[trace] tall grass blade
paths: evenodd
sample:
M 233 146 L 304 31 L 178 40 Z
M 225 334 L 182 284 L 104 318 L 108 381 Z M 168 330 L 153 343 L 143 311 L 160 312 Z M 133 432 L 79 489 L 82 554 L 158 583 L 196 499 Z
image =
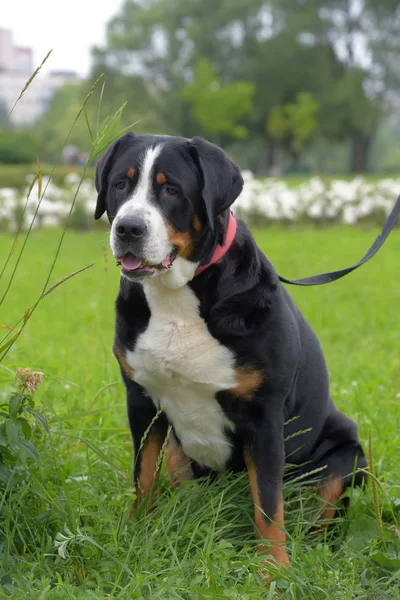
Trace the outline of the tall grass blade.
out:
M 82 272 L 94 266 L 94 262 L 66 276 L 57 282 L 53 285 L 43 294 L 42 298 L 46 297 L 48 295 L 55 290 L 55 289 L 68 280 Z
M 88 115 L 86 110 L 85 109 L 83 113 L 89 134 L 91 142 L 93 143 L 93 136 L 92 131 L 89 120 Z
M 376 480 L 374 464 L 373 452 L 372 447 L 372 434 L 369 428 L 368 435 L 368 447 L 369 469 L 373 476 L 371 479 L 371 486 L 372 490 L 374 511 L 375 517 L 377 524 L 380 537 L 382 540 L 384 536 L 383 529 L 381 510 L 379 499 L 378 488 Z
M 100 115 L 103 98 L 105 86 L 105 81 L 103 81 L 100 92 L 100 96 L 98 106 L 96 124 L 96 129 L 97 133 L 99 131 Z

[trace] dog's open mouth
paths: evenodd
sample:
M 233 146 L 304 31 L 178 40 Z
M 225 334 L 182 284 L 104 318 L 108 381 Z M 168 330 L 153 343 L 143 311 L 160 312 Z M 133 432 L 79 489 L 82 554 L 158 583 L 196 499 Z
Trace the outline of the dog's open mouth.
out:
M 160 264 L 152 264 L 139 258 L 132 253 L 128 253 L 122 257 L 117 261 L 117 265 L 121 265 L 123 269 L 126 273 L 138 275 L 151 275 L 157 272 L 167 271 L 172 265 L 177 255 L 177 251 L 175 248 Z

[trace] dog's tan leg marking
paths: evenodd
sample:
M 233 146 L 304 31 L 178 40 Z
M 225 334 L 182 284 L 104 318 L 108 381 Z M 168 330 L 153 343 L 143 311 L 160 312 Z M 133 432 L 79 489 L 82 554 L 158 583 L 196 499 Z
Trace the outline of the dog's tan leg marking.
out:
M 136 509 L 143 499 L 145 499 L 147 511 L 155 494 L 154 486 L 158 479 L 161 463 L 161 459 L 160 454 L 162 449 L 163 441 L 161 436 L 153 434 L 149 432 L 138 457 L 139 463 L 139 474 L 135 482 L 136 488 L 136 498 L 132 509 Z
M 242 400 L 251 401 L 254 394 L 259 388 L 263 380 L 263 374 L 261 370 L 251 366 L 239 366 L 235 370 L 237 385 L 229 391 L 237 396 Z
M 259 545 L 260 552 L 272 555 L 278 565 L 282 567 L 291 565 L 286 550 L 286 537 L 284 529 L 284 513 L 282 493 L 280 490 L 278 505 L 276 512 L 271 523 L 264 515 L 261 508 L 260 494 L 258 486 L 256 468 L 251 458 L 245 454 L 245 460 L 251 488 L 254 506 L 255 536 L 259 539 L 263 539 L 270 542 L 270 545 Z
M 191 466 L 190 461 L 183 451 L 182 447 L 178 443 L 171 435 L 165 454 L 167 472 L 170 478 L 172 486 L 175 490 L 184 481 L 193 479 L 193 472 Z
M 337 476 L 335 477 L 331 477 L 321 485 L 319 493 L 320 498 L 323 509 L 320 519 L 323 520 L 333 520 L 337 510 L 335 504 L 344 491 L 344 486 L 341 478 Z
M 133 370 L 127 362 L 126 358 L 125 353 L 117 344 L 114 344 L 113 348 L 113 352 L 118 361 L 120 365 L 120 366 L 129 379 L 133 379 Z

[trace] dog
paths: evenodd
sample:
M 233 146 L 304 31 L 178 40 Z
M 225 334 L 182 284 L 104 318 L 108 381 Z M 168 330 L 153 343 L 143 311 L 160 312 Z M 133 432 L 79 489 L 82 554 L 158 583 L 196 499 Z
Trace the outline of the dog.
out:
M 245 223 L 236 220 L 229 209 L 244 187 L 240 169 L 219 147 L 203 139 L 128 133 L 116 140 L 97 164 L 95 181 L 98 194 L 94 218 L 98 219 L 106 212 L 111 225 L 110 242 L 113 255 L 122 268 L 119 294 L 116 301 L 116 327 L 114 349 L 126 388 L 128 417 L 135 451 L 134 472 L 137 505 L 142 501 L 149 502 L 159 469 L 161 454 L 164 450 L 168 472 L 175 487 L 184 481 L 211 473 L 247 470 L 254 504 L 255 536 L 269 543 L 262 547 L 279 566 L 290 565 L 285 540 L 282 484 L 285 461 L 298 466 L 297 475 L 320 472 L 319 493 L 324 517 L 334 517 L 336 502 L 351 483 L 362 484 L 366 462 L 355 423 L 336 409 L 329 393 L 328 373 L 320 343 L 280 281 L 271 263 L 259 249 Z

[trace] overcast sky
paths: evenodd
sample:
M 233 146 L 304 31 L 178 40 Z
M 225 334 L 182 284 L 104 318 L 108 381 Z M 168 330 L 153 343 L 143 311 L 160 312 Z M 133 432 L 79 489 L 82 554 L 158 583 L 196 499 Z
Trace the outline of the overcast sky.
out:
M 101 45 L 105 39 L 105 30 L 106 24 L 119 10 L 122 0 L 66 0 L 62 1 L 54 0 L 0 0 L 0 28 L 11 29 L 14 34 L 14 43 L 19 46 L 32 47 L 34 54 L 34 67 L 39 64 L 50 49 L 53 48 L 53 53 L 47 63 L 47 70 L 67 69 L 76 71 L 82 75 L 86 75 L 90 67 L 90 48 L 94 45 Z

